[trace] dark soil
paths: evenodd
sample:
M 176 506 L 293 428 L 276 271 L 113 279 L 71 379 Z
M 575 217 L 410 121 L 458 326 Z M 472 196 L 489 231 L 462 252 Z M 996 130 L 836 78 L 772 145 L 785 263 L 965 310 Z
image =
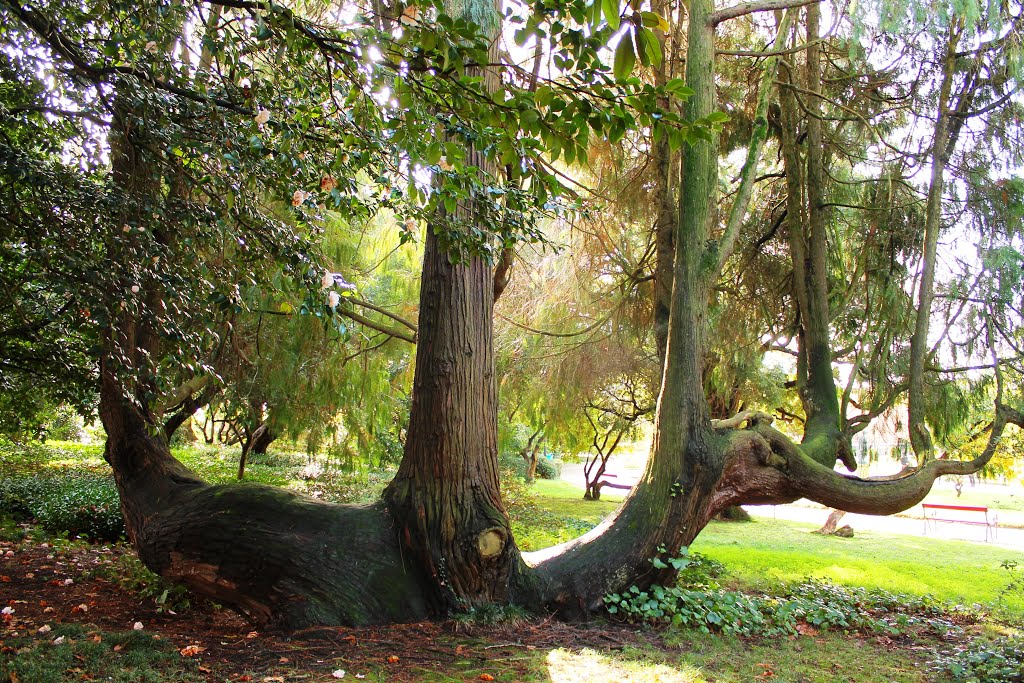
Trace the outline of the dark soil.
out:
M 25 540 L 16 542 L 0 541 L 0 606 L 13 608 L 12 614 L 0 615 L 0 659 L 10 659 L 17 654 L 5 641 L 37 634 L 40 627 L 73 623 L 101 632 L 132 630 L 141 621 L 143 632 L 171 642 L 183 655 L 199 662 L 197 680 L 218 681 L 332 680 L 331 671 L 344 669 L 351 680 L 362 671 L 369 680 L 384 674 L 387 680 L 416 681 L 427 672 L 449 672 L 490 669 L 522 681 L 541 654 L 530 652 L 556 647 L 613 650 L 655 643 L 657 636 L 637 629 L 604 622 L 569 624 L 551 619 L 536 619 L 487 626 L 467 621 L 430 622 L 362 628 L 316 628 L 289 634 L 260 631 L 237 614 L 208 603 L 192 606 L 180 614 L 159 610 L 155 601 L 125 586 L 131 583 L 115 574 L 129 548 L 123 545 L 52 544 Z

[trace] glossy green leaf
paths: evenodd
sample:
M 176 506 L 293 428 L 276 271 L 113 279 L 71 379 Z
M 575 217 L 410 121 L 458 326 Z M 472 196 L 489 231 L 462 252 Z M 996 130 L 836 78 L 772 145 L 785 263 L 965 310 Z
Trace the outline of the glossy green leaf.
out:
M 618 0 L 601 0 L 604 16 L 609 26 L 614 30 L 618 30 L 620 23 L 620 9 Z
M 615 51 L 613 66 L 613 73 L 616 79 L 622 80 L 628 77 L 633 70 L 636 62 L 636 55 L 634 51 L 633 42 L 628 35 L 622 37 Z

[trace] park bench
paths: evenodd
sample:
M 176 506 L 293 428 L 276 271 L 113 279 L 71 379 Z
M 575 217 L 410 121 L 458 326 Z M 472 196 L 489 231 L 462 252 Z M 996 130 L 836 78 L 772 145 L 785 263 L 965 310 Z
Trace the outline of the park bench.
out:
M 922 503 L 926 536 L 931 524 L 934 529 L 934 524 L 939 522 L 948 523 L 955 523 L 985 527 L 985 542 L 995 539 L 998 527 L 996 514 L 989 517 L 989 508 L 981 506 L 967 506 L 926 503 Z
M 606 487 L 625 490 L 631 490 L 632 486 L 630 485 L 616 483 L 611 481 L 607 481 L 608 478 L 615 479 L 618 475 L 605 472 L 607 473 L 602 474 L 599 481 L 601 488 Z

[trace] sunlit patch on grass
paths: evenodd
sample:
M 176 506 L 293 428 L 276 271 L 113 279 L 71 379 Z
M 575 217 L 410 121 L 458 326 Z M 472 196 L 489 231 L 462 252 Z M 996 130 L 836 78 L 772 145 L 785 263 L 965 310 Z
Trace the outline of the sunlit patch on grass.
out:
M 548 673 L 551 683 L 621 682 L 626 683 L 706 683 L 707 680 L 698 669 L 685 665 L 675 668 L 661 664 L 633 661 L 616 658 L 588 649 L 573 651 L 562 649 L 551 650 L 546 659 Z

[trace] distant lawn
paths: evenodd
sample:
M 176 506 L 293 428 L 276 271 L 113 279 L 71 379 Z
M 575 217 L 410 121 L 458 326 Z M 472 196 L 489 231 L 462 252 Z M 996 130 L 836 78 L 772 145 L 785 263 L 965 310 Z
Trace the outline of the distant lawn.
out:
M 692 549 L 720 561 L 728 567 L 730 575 L 742 588 L 762 590 L 779 581 L 794 582 L 811 577 L 825 578 L 835 583 L 921 595 L 930 594 L 942 600 L 967 604 L 995 605 L 1011 576 L 999 565 L 1010 558 L 1024 565 L 1024 554 L 1007 549 L 971 543 L 862 532 L 849 539 L 825 537 L 810 533 L 817 525 L 762 519 L 747 523 L 711 523 L 694 542 Z M 1024 595 L 1006 599 L 1006 606 L 1016 612 L 1024 612 Z
M 1015 560 L 1024 566 L 1024 553 L 986 545 L 860 531 L 851 540 L 810 534 L 818 525 L 763 519 L 748 523 L 712 522 L 700 535 L 691 548 L 725 564 L 729 571 L 729 578 L 741 589 L 766 590 L 779 582 L 798 582 L 810 577 L 825 578 L 836 583 L 920 595 L 930 594 L 944 601 L 995 605 L 1011 576 L 999 566 L 1005 560 Z M 598 522 L 617 508 L 623 496 L 615 494 L 596 502 L 582 500 L 582 489 L 568 482 L 539 480 L 534 485 L 538 505 L 559 516 Z M 1016 612 L 1024 613 L 1024 596 L 1006 598 L 1005 605 Z
M 625 497 L 623 493 L 603 493 L 600 501 L 586 501 L 582 499 L 584 488 L 565 481 L 536 479 L 531 490 L 537 495 L 537 504 L 558 516 L 586 521 L 595 524 L 619 507 Z

